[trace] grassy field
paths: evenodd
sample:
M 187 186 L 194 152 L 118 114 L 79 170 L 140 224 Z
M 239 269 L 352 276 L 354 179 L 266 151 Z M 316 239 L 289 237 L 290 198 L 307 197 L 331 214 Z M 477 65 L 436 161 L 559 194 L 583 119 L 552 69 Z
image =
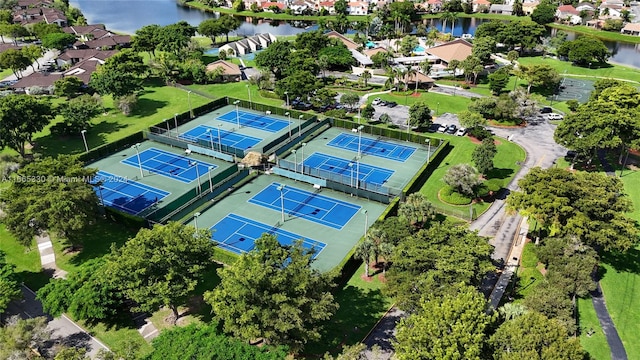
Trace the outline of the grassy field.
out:
M 244 100 L 249 100 L 249 90 L 251 93 L 251 100 L 257 103 L 261 103 L 269 105 L 283 107 L 285 102 L 280 99 L 274 99 L 261 96 L 256 85 L 249 85 L 245 82 L 234 82 L 232 83 L 202 85 L 190 85 L 189 88 L 205 92 L 214 96 L 217 98 L 227 97 L 231 97 Z
M 439 115 L 446 112 L 453 113 L 458 113 L 467 109 L 468 105 L 471 101 L 470 99 L 460 96 L 445 95 L 432 92 L 419 92 L 417 96 L 410 94 L 405 96 L 404 93 L 398 93 L 382 94 L 374 96 L 369 96 L 368 101 L 370 103 L 377 97 L 378 97 L 386 101 L 394 101 L 401 105 L 405 105 L 410 106 L 417 102 L 426 102 L 432 110 L 438 110 Z
M 640 37 L 636 36 L 629 35 L 625 35 L 618 32 L 614 32 L 598 30 L 591 27 L 579 25 L 575 26 L 553 23 L 547 24 L 547 26 L 561 30 L 563 30 L 591 36 L 605 40 L 614 41 L 618 41 L 630 43 L 640 43 Z
M 15 265 L 15 270 L 20 279 L 30 288 L 34 290 L 38 289 L 48 282 L 49 277 L 41 271 L 41 264 L 38 249 L 34 241 L 28 249 L 18 242 L 6 229 L 5 225 L 0 222 L 0 248 L 6 255 L 6 261 L 11 264 Z
M 100 115 L 91 121 L 93 126 L 86 133 L 88 145 L 90 149 L 122 138 L 147 128 L 160 122 L 165 119 L 172 119 L 175 113 L 182 113 L 189 110 L 188 98 L 190 97 L 192 107 L 195 108 L 211 101 L 194 93 L 189 96 L 186 91 L 177 88 L 166 86 L 161 81 L 148 81 L 139 97 L 138 103 L 131 116 L 126 116 L 116 109 L 110 96 L 103 97 L 103 104 L 107 110 L 105 114 Z M 80 153 L 84 151 L 83 141 L 80 134 L 64 138 L 53 136 L 50 132 L 50 128 L 55 122 L 41 132 L 34 135 L 34 140 L 37 144 L 39 152 L 45 155 L 55 155 L 63 153 L 67 154 Z
M 382 294 L 383 283 L 379 277 L 379 271 L 371 272 L 372 279 L 363 280 L 364 270 L 361 265 L 345 286 L 339 290 L 334 295 L 340 307 L 336 314 L 326 327 L 320 342 L 312 343 L 305 347 L 305 354 L 307 358 L 314 359 L 320 358 L 324 353 L 329 352 L 335 355 L 339 353 L 342 345 L 352 345 L 362 341 L 373 327 L 392 305 L 392 300 Z
M 552 58 L 532 57 L 522 57 L 518 59 L 519 63 L 524 65 L 545 64 L 549 65 L 556 69 L 561 75 L 565 75 L 569 77 L 576 76 L 580 78 L 584 78 L 590 80 L 596 80 L 599 78 L 614 78 L 624 81 L 628 81 L 640 84 L 640 69 L 613 64 L 609 64 L 604 67 L 598 68 L 586 68 L 573 65 L 571 62 L 558 60 Z
M 471 154 L 473 150 L 477 145 L 473 143 L 469 137 L 460 137 L 438 134 L 431 135 L 435 137 L 445 138 L 450 141 L 454 148 L 445 158 L 439 167 L 435 169 L 420 191 L 438 208 L 460 217 L 468 218 L 469 208 L 467 205 L 461 206 L 457 206 L 444 203 L 439 199 L 438 194 L 441 188 L 445 185 L 442 179 L 449 167 L 458 164 L 466 163 L 471 164 Z M 517 145 L 499 138 L 497 147 L 498 151 L 494 159 L 494 164 L 495 168 L 488 178 L 495 178 L 502 179 L 503 183 L 503 187 L 509 183 L 517 171 L 519 167 L 516 163 L 525 159 L 525 155 L 524 150 Z M 481 202 L 473 205 L 475 213 L 478 215 L 485 211 L 490 205 L 490 203 Z
M 609 346 L 596 314 L 591 298 L 581 299 L 583 298 L 578 298 L 577 304 L 579 316 L 579 327 L 581 332 L 580 337 L 580 341 L 583 347 L 594 360 L 607 360 L 611 359 L 611 354 Z M 591 329 L 593 332 L 591 336 L 587 335 Z
M 524 248 L 521 260 L 520 266 L 517 273 L 518 279 L 517 292 L 515 298 L 516 298 L 515 302 L 521 302 L 529 294 L 535 291 L 537 285 L 541 283 L 544 277 L 540 270 L 542 269 L 542 265 L 537 264 L 539 261 L 535 252 L 535 244 L 531 243 L 527 243 Z

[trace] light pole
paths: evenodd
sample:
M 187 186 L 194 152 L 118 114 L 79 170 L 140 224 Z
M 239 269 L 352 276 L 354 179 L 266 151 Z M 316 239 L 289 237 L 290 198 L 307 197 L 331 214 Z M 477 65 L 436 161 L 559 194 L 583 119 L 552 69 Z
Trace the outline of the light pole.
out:
M 427 164 L 429 164 L 430 158 L 430 138 L 429 138 L 425 140 L 427 142 L 428 146 L 428 153 Z
M 180 134 L 179 134 L 177 118 L 178 114 L 176 112 L 174 115 L 174 122 L 177 135 L 178 138 Z
M 218 136 L 219 152 L 223 153 L 222 152 L 221 145 L 222 147 L 221 138 L 221 128 L 223 124 L 222 123 L 218 123 L 218 128 L 217 126 L 218 132 Z
M 354 164 L 350 162 L 348 165 L 350 169 L 350 186 L 353 187 L 353 166 Z
M 145 177 L 144 176 L 142 167 L 141 162 L 139 151 L 140 144 L 138 143 L 134 144 L 136 145 L 132 145 L 132 149 L 133 148 L 136 150 L 138 162 L 140 173 L 141 174 L 141 178 Z
M 437 115 L 439 115 L 439 102 L 437 102 L 436 116 Z
M 193 166 L 195 166 L 196 174 L 198 182 L 198 194 L 201 193 L 201 187 L 200 176 L 199 171 L 198 164 L 195 160 L 192 165 Z
M 410 119 L 411 118 L 407 117 L 407 125 L 406 123 L 407 129 L 406 131 L 407 137 L 406 141 L 410 140 L 409 139 L 409 135 L 410 123 L 409 121 Z
M 238 100 L 234 101 L 234 102 L 236 109 L 236 118 L 238 130 L 240 128 L 239 115 L 238 104 L 241 102 Z
M 289 120 L 288 126 L 289 138 L 291 138 L 291 123 L 290 114 L 291 113 L 287 112 L 286 111 L 285 116 L 288 116 Z
M 276 189 L 280 191 L 281 209 L 281 218 L 283 223 L 285 222 L 284 207 L 284 196 L 283 194 L 285 187 L 284 183 L 283 185 L 276 187 L 278 188 Z
M 361 157 L 362 156 L 358 155 L 356 157 L 356 179 L 355 177 L 356 190 L 359 189 L 359 166 Z
M 250 105 L 250 109 L 252 109 L 251 91 L 249 85 L 246 85 L 246 87 L 248 91 Z
M 103 208 L 105 207 L 103 196 L 102 189 L 102 184 L 101 184 L 97 187 L 99 188 L 100 198 L 100 202 Z
M 304 149 L 307 144 L 308 143 L 304 142 L 301 145 L 301 174 L 304 174 Z
M 365 237 L 366 235 L 366 234 L 368 226 L 368 211 L 365 209 L 364 209 L 360 212 L 365 215 L 364 235 Z
M 209 165 L 208 171 L 209 183 L 210 187 L 209 188 L 211 193 L 212 189 L 212 182 L 211 171 L 216 167 L 210 166 Z
M 192 118 L 194 117 L 193 108 L 192 110 L 190 95 L 192 92 L 190 89 L 187 93 L 188 97 L 189 113 L 190 111 L 190 118 Z
M 294 155 L 294 173 L 297 173 L 297 153 L 296 149 L 293 149 L 292 152 Z
M 302 135 L 301 134 L 301 124 L 303 120 L 304 116 L 302 115 L 299 116 L 298 131 L 298 136 Z
M 358 148 L 357 155 L 360 156 L 361 154 L 361 137 L 362 129 L 365 127 L 362 125 L 360 125 L 357 129 L 359 135 L 358 136 Z
M 206 131 L 209 135 L 209 136 L 210 143 L 211 149 L 213 152 L 214 150 L 213 140 L 211 130 L 209 127 Z
M 286 95 L 286 99 L 287 103 L 286 102 L 287 108 L 288 110 L 289 108 L 289 98 L 288 91 L 285 91 L 284 94 Z
M 86 130 L 82 130 L 81 133 L 83 140 L 85 148 L 85 150 L 88 154 L 89 151 L 87 142 L 86 137 L 86 135 L 85 135 L 87 131 Z
M 197 221 L 198 217 L 202 214 L 200 212 L 196 212 L 194 215 L 194 223 L 196 231 L 198 230 L 198 225 Z

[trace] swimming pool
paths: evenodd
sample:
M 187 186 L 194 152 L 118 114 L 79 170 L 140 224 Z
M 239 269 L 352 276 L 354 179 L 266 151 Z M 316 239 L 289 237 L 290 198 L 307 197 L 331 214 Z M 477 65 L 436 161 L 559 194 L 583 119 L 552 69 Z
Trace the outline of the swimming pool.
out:
M 376 44 L 374 42 L 370 41 L 369 40 L 366 44 L 367 49 L 368 48 L 372 48 L 376 47 Z
M 413 50 L 413 52 L 417 53 L 421 53 L 425 51 L 425 49 L 421 46 L 416 46 Z
M 217 48 L 213 48 L 211 49 L 205 50 L 204 53 L 205 55 L 209 55 L 216 56 L 219 54 L 219 49 Z

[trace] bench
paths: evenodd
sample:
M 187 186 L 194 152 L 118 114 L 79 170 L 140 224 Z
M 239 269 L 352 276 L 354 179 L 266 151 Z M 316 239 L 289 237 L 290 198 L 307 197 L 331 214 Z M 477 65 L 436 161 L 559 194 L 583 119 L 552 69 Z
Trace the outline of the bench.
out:
M 321 185 L 317 184 L 314 184 L 313 187 L 314 189 L 319 190 L 321 189 Z

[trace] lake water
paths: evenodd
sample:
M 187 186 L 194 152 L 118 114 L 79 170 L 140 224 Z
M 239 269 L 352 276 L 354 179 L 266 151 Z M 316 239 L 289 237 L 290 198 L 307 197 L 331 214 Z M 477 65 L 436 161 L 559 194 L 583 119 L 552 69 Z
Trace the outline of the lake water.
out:
M 143 26 L 152 24 L 167 25 L 184 20 L 195 26 L 207 18 L 215 17 L 215 14 L 179 6 L 175 0 L 72 0 L 70 4 L 81 9 L 89 23 L 104 23 L 108 29 L 131 34 Z M 312 23 L 299 21 L 292 22 L 263 20 L 247 18 L 236 32 L 239 35 L 251 36 L 257 33 L 271 33 L 275 35 L 294 35 L 301 32 L 317 29 Z M 617 42 L 605 42 L 605 44 L 613 53 L 611 60 L 617 63 L 624 64 L 640 68 L 640 45 Z M 453 34 L 458 37 L 464 34 L 474 34 L 476 27 L 486 20 L 471 18 L 460 18 L 454 24 Z M 438 19 L 423 20 L 424 24 L 442 31 L 442 22 Z M 444 32 L 451 32 L 451 23 L 447 23 Z M 571 33 L 569 38 L 574 38 L 575 34 Z

